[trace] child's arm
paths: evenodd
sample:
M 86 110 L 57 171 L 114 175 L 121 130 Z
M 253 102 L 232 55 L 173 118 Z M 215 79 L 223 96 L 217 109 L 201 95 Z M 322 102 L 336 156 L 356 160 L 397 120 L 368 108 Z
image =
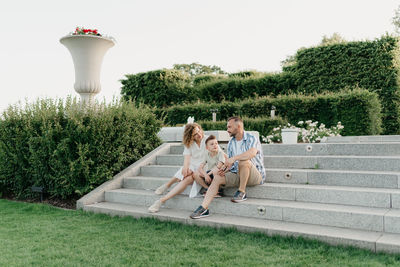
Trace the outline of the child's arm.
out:
M 198 169 L 198 171 L 202 177 L 205 177 L 206 173 L 204 170 L 204 167 L 206 163 L 204 162 L 202 163 L 201 163 Z

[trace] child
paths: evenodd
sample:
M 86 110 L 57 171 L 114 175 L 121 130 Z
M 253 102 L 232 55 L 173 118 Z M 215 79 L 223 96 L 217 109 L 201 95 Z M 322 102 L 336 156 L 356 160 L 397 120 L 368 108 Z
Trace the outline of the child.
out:
M 204 158 L 198 169 L 200 177 L 195 177 L 196 182 L 202 186 L 207 189 L 215 175 L 218 174 L 219 169 L 224 165 L 225 161 L 225 154 L 219 146 L 216 138 L 214 135 L 210 135 L 205 141 L 206 149 L 207 150 L 204 154 Z M 219 193 L 214 197 L 220 197 Z M 206 172 L 204 167 L 206 167 Z

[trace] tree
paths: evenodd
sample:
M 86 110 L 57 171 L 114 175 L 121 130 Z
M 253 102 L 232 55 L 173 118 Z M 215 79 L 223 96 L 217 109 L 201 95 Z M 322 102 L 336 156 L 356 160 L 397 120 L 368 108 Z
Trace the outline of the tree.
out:
M 345 43 L 346 41 L 340 34 L 335 32 L 331 37 L 329 37 L 325 35 L 323 37 L 320 45 L 329 45 L 334 44 Z
M 395 15 L 392 19 L 392 22 L 395 28 L 395 32 L 398 34 L 400 34 L 400 5 L 395 11 Z
M 214 65 L 212 66 L 204 65 L 197 63 L 193 63 L 189 64 L 175 64 L 173 65 L 173 69 L 185 72 L 186 73 L 191 77 L 193 78 L 196 76 L 206 74 L 226 74 L 225 70 L 224 72 L 220 67 Z

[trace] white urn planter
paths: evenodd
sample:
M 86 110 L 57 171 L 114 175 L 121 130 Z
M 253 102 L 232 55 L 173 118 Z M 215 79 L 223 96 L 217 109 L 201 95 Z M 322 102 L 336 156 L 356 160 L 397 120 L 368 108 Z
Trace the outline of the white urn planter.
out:
M 106 37 L 91 35 L 68 35 L 60 39 L 60 41 L 71 53 L 75 69 L 75 79 L 74 88 L 76 92 L 80 94 L 81 98 L 81 101 L 89 103 L 93 101 L 94 96 L 101 91 L 100 77 L 101 67 L 104 56 L 108 49 L 114 46 L 115 42 L 111 39 Z
M 281 130 L 282 139 L 282 143 L 285 144 L 295 144 L 297 143 L 298 135 L 298 129 L 296 128 L 285 128 Z

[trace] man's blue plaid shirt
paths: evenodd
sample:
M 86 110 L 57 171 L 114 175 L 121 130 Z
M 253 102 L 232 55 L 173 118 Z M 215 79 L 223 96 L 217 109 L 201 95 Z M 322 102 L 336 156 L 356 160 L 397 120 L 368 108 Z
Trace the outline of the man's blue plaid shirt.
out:
M 260 141 L 256 137 L 251 134 L 244 131 L 241 147 L 241 151 L 247 151 L 251 148 L 256 148 L 257 152 L 256 156 L 251 159 L 251 161 L 256 167 L 262 176 L 262 180 L 261 184 L 264 183 L 266 177 L 263 159 L 264 159 L 263 153 Z M 228 143 L 227 152 L 229 158 L 237 155 L 242 153 L 237 151 L 237 147 L 236 143 L 237 141 L 234 136 Z M 238 161 L 235 161 L 230 171 L 234 173 L 238 173 Z

